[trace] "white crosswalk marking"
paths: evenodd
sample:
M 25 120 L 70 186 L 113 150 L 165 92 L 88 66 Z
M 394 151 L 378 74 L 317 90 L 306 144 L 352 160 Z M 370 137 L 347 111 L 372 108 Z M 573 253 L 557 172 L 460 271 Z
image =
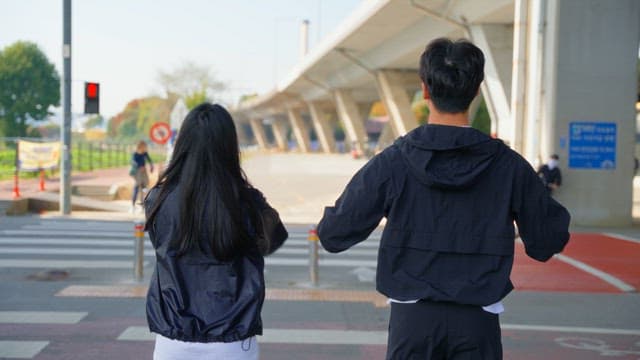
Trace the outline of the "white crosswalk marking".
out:
M 22 341 L 0 340 L 0 358 L 26 359 L 30 359 L 34 357 L 44 349 L 49 343 L 49 341 Z
M 73 312 L 51 311 L 0 311 L 0 323 L 29 324 L 76 324 L 89 314 L 86 312 Z
M 104 268 L 121 269 L 131 269 L 133 265 L 134 248 L 133 224 L 129 222 L 90 221 L 86 222 L 75 220 L 64 221 L 56 220 L 42 220 L 38 223 L 25 224 L 19 227 L 0 229 L 0 268 L 32 268 L 36 269 L 55 268 L 100 269 Z M 380 233 L 376 232 L 367 240 L 340 254 L 328 253 L 319 245 L 319 264 L 321 268 L 346 269 L 350 274 L 354 269 L 365 268 L 375 271 L 380 240 Z M 289 231 L 290 236 L 281 248 L 265 260 L 267 268 L 288 267 L 307 267 L 309 263 L 309 243 L 307 229 L 292 227 Z M 152 265 L 155 260 L 155 252 L 146 234 L 145 239 L 145 265 Z

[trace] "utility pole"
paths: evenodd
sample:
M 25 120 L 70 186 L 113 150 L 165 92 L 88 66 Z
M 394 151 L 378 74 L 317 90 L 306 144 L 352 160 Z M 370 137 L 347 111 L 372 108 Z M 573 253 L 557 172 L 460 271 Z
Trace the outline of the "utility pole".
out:
M 63 215 L 71 214 L 71 0 L 63 0 L 63 93 L 63 114 L 64 118 L 61 130 L 62 148 L 60 186 L 60 210 Z

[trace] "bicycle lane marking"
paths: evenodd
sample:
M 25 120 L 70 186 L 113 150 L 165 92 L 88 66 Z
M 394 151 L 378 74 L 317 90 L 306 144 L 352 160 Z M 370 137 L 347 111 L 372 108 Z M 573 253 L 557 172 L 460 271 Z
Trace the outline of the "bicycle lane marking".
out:
M 586 233 L 577 233 L 572 235 L 571 240 L 562 255 L 587 265 L 590 267 L 619 280 L 618 286 L 622 291 L 629 292 L 637 291 L 640 287 L 640 266 L 638 260 L 640 257 L 640 244 L 628 239 L 624 239 L 602 234 Z M 612 284 L 616 283 L 615 279 Z
M 515 247 L 514 264 L 511 276 L 516 289 L 528 291 L 572 292 L 615 293 L 623 292 L 619 288 L 603 280 L 584 270 L 567 263 L 556 257 L 550 259 L 544 263 L 534 260 L 526 255 L 523 243 L 518 239 Z

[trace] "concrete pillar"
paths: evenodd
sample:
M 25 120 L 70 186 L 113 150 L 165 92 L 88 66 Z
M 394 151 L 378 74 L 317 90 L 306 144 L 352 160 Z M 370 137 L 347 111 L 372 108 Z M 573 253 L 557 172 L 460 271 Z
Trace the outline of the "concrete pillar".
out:
M 470 33 L 473 41 L 483 52 L 485 56 L 485 79 L 480 87 L 492 120 L 492 132 L 513 146 L 515 138 L 515 128 L 511 118 L 509 99 L 510 99 L 513 52 L 513 27 L 509 25 L 496 25 L 481 24 L 470 26 Z
M 288 150 L 287 128 L 286 125 L 282 119 L 274 118 L 272 121 L 272 128 L 274 136 L 277 146 L 280 151 L 284 151 Z
M 524 155 L 524 143 L 526 107 L 526 98 L 527 68 L 529 64 L 527 49 L 527 35 L 530 30 L 537 30 L 529 25 L 530 16 L 528 16 L 529 0 L 515 0 L 514 24 L 513 33 L 513 58 L 510 107 L 511 118 L 510 120 L 513 125 L 513 149 Z
M 299 110 L 291 108 L 288 108 L 287 112 L 292 128 L 295 137 L 298 145 L 299 150 L 304 153 L 310 152 L 311 148 L 308 129 L 305 123 L 300 114 Z
M 394 135 L 399 136 L 403 135 L 407 133 L 418 126 L 415 116 L 411 107 L 411 100 L 399 76 L 392 71 L 384 70 L 376 71 L 376 79 L 379 95 L 384 104 L 390 119 L 390 123 L 394 131 Z M 419 81 L 416 74 L 416 82 L 420 82 Z
M 529 0 L 527 9 L 521 11 L 526 11 L 527 36 L 526 41 L 526 70 L 525 101 L 524 112 L 524 117 L 522 133 L 523 139 L 523 154 L 526 159 L 535 164 L 539 164 L 542 159 L 540 154 L 541 146 L 540 142 L 541 137 L 542 100 L 546 85 L 542 83 L 543 70 L 545 29 L 546 15 L 543 11 L 543 0 Z
M 542 82 L 545 86 L 542 104 L 541 153 L 544 160 L 552 153 L 559 154 L 564 183 L 555 196 L 568 207 L 575 225 L 596 226 L 629 226 L 632 222 L 634 155 L 635 134 L 636 70 L 640 37 L 640 3 L 636 0 L 549 0 L 546 7 L 546 23 L 544 47 L 544 72 Z
M 319 142 L 323 152 L 328 153 L 335 151 L 335 140 L 334 135 L 328 120 L 321 108 L 320 109 L 319 105 L 313 102 L 308 102 L 307 104 L 309 108 L 310 114 L 315 131 Z
M 239 145 L 245 145 L 249 144 L 250 140 L 246 130 L 245 125 L 246 123 L 238 121 L 234 121 L 234 124 L 236 128 L 236 131 Z
M 353 99 L 350 93 L 344 89 L 337 89 L 333 91 L 338 115 L 344 126 L 346 135 L 350 143 L 355 143 L 359 150 L 364 152 L 367 136 L 364 128 L 363 119 L 357 104 Z
M 384 127 L 382 131 L 378 140 L 378 143 L 376 147 L 376 151 L 380 151 L 387 147 L 387 146 L 391 145 L 396 137 L 394 135 L 393 126 L 389 123 L 387 123 Z
M 260 119 L 254 119 L 250 119 L 250 124 L 256 141 L 260 149 L 264 150 L 268 149 L 268 143 L 262 122 Z

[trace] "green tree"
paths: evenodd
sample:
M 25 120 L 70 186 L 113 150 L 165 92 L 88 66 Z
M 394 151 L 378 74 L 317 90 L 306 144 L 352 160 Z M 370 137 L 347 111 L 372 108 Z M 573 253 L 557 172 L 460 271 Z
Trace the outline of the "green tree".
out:
M 52 106 L 58 106 L 60 102 L 60 77 L 54 66 L 35 43 L 19 41 L 3 49 L 0 53 L 0 117 L 4 125 L 2 130 L 6 136 L 27 136 L 27 119 L 38 121 L 45 119 L 50 114 L 48 110 Z
M 189 95 L 188 95 L 184 98 L 185 102 L 185 104 L 189 110 L 193 109 L 193 108 L 202 103 L 208 101 L 207 97 L 207 93 L 204 89 L 200 91 L 196 91 Z
M 472 127 L 488 135 L 491 135 L 491 120 L 484 97 L 481 102 L 477 112 L 474 118 L 471 123 Z
M 83 126 L 85 130 L 90 129 L 99 128 L 103 126 L 105 122 L 104 116 L 100 115 L 95 115 L 86 120 L 86 121 Z
M 176 95 L 185 99 L 185 105 L 190 109 L 203 102 L 208 101 L 212 102 L 218 100 L 217 95 L 226 88 L 225 84 L 217 79 L 215 75 L 209 67 L 191 62 L 186 62 L 170 71 L 158 70 L 157 80 L 169 98 Z
M 120 113 L 109 119 L 107 126 L 108 136 L 127 141 L 132 141 L 147 138 L 152 125 L 157 122 L 169 122 L 171 111 L 175 103 L 175 97 L 168 99 L 154 96 L 131 100 Z

